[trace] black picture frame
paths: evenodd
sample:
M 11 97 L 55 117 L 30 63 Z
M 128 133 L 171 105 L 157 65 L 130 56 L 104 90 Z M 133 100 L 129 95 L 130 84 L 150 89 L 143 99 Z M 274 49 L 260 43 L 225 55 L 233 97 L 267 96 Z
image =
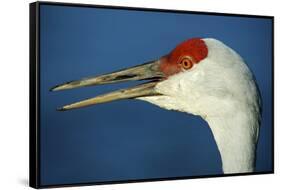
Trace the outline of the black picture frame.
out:
M 30 83 L 29 100 L 29 124 L 30 122 L 29 131 L 29 183 L 30 187 L 37 188 L 65 187 L 74 186 L 94 185 L 123 183 L 146 182 L 168 180 L 190 179 L 197 178 L 222 177 L 231 176 L 253 175 L 264 174 L 270 174 L 274 173 L 274 17 L 272 16 L 251 15 L 243 14 L 218 13 L 212 12 L 203 12 L 180 10 L 170 10 L 150 8 L 120 7 L 122 6 L 109 6 L 72 3 L 62 3 L 41 1 L 43 2 L 38 2 L 30 3 L 29 14 L 30 15 L 29 22 L 29 32 L 30 45 L 29 49 L 30 55 L 30 78 L 29 85 Z M 182 13 L 206 15 L 228 16 L 252 18 L 264 18 L 271 19 L 272 23 L 272 83 L 272 117 L 273 125 L 272 148 L 272 171 L 248 173 L 231 174 L 213 175 L 196 176 L 164 178 L 133 180 L 111 181 L 104 182 L 63 184 L 55 185 L 42 185 L 40 181 L 40 112 L 40 48 L 40 5 L 50 5 L 74 7 L 104 8 L 108 9 L 131 10 L 135 10 L 153 12 L 159 12 Z

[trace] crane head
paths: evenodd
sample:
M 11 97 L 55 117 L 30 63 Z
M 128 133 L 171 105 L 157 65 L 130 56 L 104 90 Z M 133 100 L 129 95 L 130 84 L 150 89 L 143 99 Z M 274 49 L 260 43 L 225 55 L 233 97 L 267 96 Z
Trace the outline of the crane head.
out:
M 258 91 L 256 87 L 254 79 L 250 71 L 240 56 L 230 48 L 218 40 L 212 39 L 206 39 L 194 38 L 183 42 L 178 45 L 168 54 L 159 59 L 129 68 L 121 70 L 116 72 L 69 82 L 56 86 L 50 90 L 56 91 L 88 86 L 92 86 L 106 84 L 136 80 L 148 80 L 145 83 L 132 87 L 115 91 L 89 99 L 66 105 L 58 109 L 63 111 L 123 99 L 138 99 L 152 103 L 166 109 L 181 111 L 203 116 L 220 114 L 222 110 L 226 111 L 234 108 L 242 103 L 251 103 L 258 107 L 256 103 L 259 98 Z

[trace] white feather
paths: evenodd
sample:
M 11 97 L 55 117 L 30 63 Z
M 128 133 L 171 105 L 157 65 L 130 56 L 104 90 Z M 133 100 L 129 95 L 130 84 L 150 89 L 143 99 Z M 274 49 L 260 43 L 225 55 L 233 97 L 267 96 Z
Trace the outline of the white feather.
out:
M 163 95 L 159 96 L 137 98 L 170 110 L 175 110 L 189 113 L 200 116 L 207 121 L 216 141 L 222 159 L 223 169 L 224 173 L 233 173 L 252 172 L 254 169 L 256 145 L 258 136 L 260 121 L 260 106 L 261 102 L 258 89 L 256 85 L 255 80 L 251 72 L 240 56 L 234 51 L 218 40 L 212 39 L 204 39 L 208 49 L 208 56 L 203 60 L 191 69 L 177 74 L 161 82 L 156 86 L 156 90 Z

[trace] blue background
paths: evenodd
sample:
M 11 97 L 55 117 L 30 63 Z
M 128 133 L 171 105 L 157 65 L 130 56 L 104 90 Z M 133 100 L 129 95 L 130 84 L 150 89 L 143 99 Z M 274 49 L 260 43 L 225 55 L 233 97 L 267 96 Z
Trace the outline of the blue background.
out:
M 66 104 L 124 87 L 135 85 L 136 82 L 91 87 L 59 92 L 49 92 L 50 88 L 58 84 L 83 77 L 102 74 L 128 67 L 158 58 L 172 50 L 177 44 L 189 38 L 198 37 L 210 37 L 219 39 L 234 49 L 244 58 L 256 77 L 263 101 L 263 114 L 257 153 L 256 171 L 272 171 L 272 165 L 272 79 L 272 55 L 272 23 L 271 19 L 261 18 L 250 18 L 172 13 L 119 10 L 47 5 L 40 5 L 40 72 L 41 124 L 40 128 L 41 144 L 41 182 L 44 185 L 142 179 L 205 175 L 214 174 L 222 174 L 220 155 L 210 130 L 206 122 L 199 117 L 173 111 L 168 111 L 148 103 L 136 100 L 124 100 L 66 112 L 57 112 L 56 108 Z

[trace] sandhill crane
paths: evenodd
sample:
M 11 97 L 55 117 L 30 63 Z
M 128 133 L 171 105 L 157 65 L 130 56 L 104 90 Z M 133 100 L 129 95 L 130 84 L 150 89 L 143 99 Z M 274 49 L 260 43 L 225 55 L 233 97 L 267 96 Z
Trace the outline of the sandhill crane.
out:
M 123 99 L 137 99 L 149 102 L 168 110 L 175 110 L 201 116 L 208 124 L 212 132 L 218 147 L 222 161 L 222 168 L 224 173 L 241 173 L 254 171 L 255 163 L 256 146 L 257 142 L 261 117 L 261 100 L 258 88 L 253 75 L 241 57 L 233 50 L 218 40 L 209 38 L 204 39 L 198 38 L 192 38 L 181 43 L 168 54 L 155 61 L 150 62 L 115 72 L 98 76 L 65 83 L 52 88 L 52 91 L 56 91 L 81 87 L 105 84 L 135 80 L 149 80 L 148 82 L 130 88 L 119 90 L 64 106 L 58 110 L 67 110 Z

